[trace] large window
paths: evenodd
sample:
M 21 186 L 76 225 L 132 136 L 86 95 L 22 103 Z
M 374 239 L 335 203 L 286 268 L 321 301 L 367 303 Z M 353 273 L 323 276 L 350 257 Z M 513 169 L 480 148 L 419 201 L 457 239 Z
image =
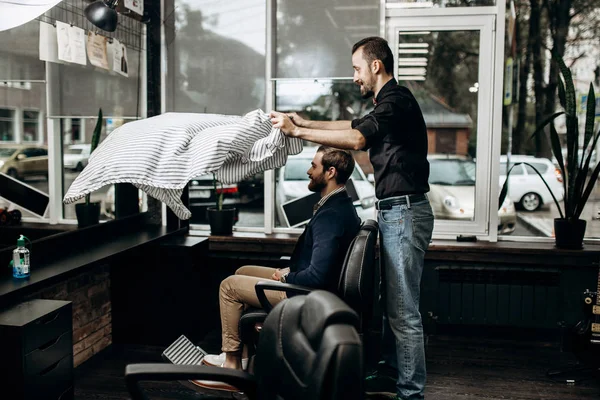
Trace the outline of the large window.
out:
M 562 109 L 558 96 L 558 71 L 556 63 L 551 61 L 550 50 L 557 51 L 571 69 L 575 86 L 579 123 L 584 124 L 586 109 L 586 97 L 591 83 L 598 93 L 600 72 L 599 68 L 600 48 L 596 27 L 600 26 L 600 12 L 597 3 L 573 3 L 570 8 L 531 8 L 528 3 L 514 2 L 516 22 L 519 28 L 516 32 L 507 31 L 505 58 L 506 69 L 510 72 L 504 86 L 505 105 L 503 109 L 503 125 L 500 164 L 500 183 L 505 182 L 507 163 L 527 162 L 538 170 L 564 210 L 564 196 L 563 179 L 558 168 L 558 164 L 551 149 L 550 138 L 547 131 L 532 138 L 532 134 L 547 116 Z M 519 165 L 513 168 L 509 178 L 508 197 L 516 207 L 517 229 L 511 236 L 553 238 L 553 219 L 561 217 L 549 190 L 531 167 Z M 586 238 L 600 239 L 600 189 L 595 181 L 594 188 L 580 218 L 587 221 Z M 567 21 L 563 29 L 556 30 L 547 24 L 540 25 L 540 29 L 530 29 L 530 21 L 538 21 L 543 19 Z M 558 119 L 555 124 L 561 143 L 563 156 L 567 150 L 565 121 Z M 585 157 L 592 151 L 591 166 L 597 163 L 598 146 L 594 149 L 586 148 Z M 583 154 L 583 134 L 580 133 L 579 160 Z M 598 118 L 593 132 L 598 132 Z M 600 107 L 596 107 L 596 115 L 600 115 Z M 581 124 L 580 132 L 584 132 Z
M 362 99 L 357 86 L 349 79 L 334 80 L 330 79 L 318 79 L 316 80 L 286 80 L 277 82 L 275 89 L 275 106 L 277 110 L 287 112 L 297 112 L 306 118 L 313 120 L 351 120 L 362 116 L 373 108 L 372 101 Z M 311 216 L 313 203 L 303 201 L 312 194 L 308 188 L 309 179 L 307 173 L 318 146 L 312 143 L 306 143 L 303 152 L 289 157 L 285 166 L 275 171 L 275 226 L 286 228 L 302 227 L 305 219 L 297 219 L 298 214 Z M 372 168 L 366 152 L 355 152 L 356 168 L 351 177 L 353 186 L 356 190 L 355 206 L 358 214 L 363 220 L 375 217 L 374 203 L 375 199 L 374 183 L 369 178 Z
M 3 186 L 0 207 L 8 206 L 22 209 L 25 220 L 34 221 L 71 223 L 75 221 L 74 205 L 62 206 L 62 200 L 65 192 L 88 162 L 91 137 L 98 109 L 102 107 L 105 118 L 104 136 L 127 120 L 144 117 L 146 80 L 144 44 L 144 24 L 128 17 L 120 18 L 118 28 L 107 40 L 107 46 L 117 39 L 122 47 L 127 49 L 127 72 L 91 66 L 89 59 L 86 65 L 40 61 L 40 20 L 49 23 L 60 21 L 91 31 L 96 29 L 85 18 L 82 12 L 86 4 L 83 0 L 70 0 L 61 3 L 37 19 L 16 28 L 0 32 L 0 171 L 32 189 L 48 199 L 52 196 L 54 206 L 41 211 L 37 206 L 35 214 L 14 200 L 6 199 L 11 195 Z M 114 188 L 105 186 L 92 194 L 92 201 L 100 201 L 108 211 L 102 214 L 105 220 L 114 216 Z M 107 51 L 108 63 L 112 66 L 113 51 Z M 61 163 L 57 163 L 49 157 L 61 158 Z M 143 207 L 145 196 L 140 196 Z M 48 93 L 51 101 L 45 101 Z
M 352 45 L 362 38 L 379 34 L 380 0 L 348 0 L 344 1 L 328 0 L 278 0 L 277 5 L 276 78 L 307 78 L 348 77 L 353 75 L 350 62 Z
M 39 21 L 33 21 L 16 28 L 0 32 L 0 172 L 7 174 L 17 181 L 17 185 L 7 185 L 1 188 L 0 206 L 18 209 L 22 212 L 24 220 L 39 221 L 47 220 L 50 211 L 40 203 L 47 204 L 50 189 L 48 180 L 49 166 L 47 139 L 43 117 L 46 106 L 46 92 L 44 63 L 39 60 Z M 41 194 L 40 198 L 24 198 L 21 185 L 26 185 Z
M 175 0 L 174 5 L 176 36 L 168 45 L 169 63 L 167 111 L 241 115 L 253 110 L 265 108 L 266 0 L 239 0 L 224 2 L 209 0 Z M 238 217 L 235 227 L 264 227 L 264 174 L 260 173 L 235 183 L 221 186 L 221 182 L 217 183 L 218 189 L 223 195 L 223 206 L 236 208 Z M 191 224 L 208 224 L 206 209 L 215 206 L 217 197 L 214 190 L 212 175 L 196 177 L 190 182 Z

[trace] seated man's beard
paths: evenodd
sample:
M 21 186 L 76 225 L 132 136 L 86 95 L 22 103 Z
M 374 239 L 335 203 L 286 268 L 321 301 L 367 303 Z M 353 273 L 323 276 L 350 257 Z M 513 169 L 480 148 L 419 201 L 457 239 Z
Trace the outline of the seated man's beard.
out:
M 308 189 L 313 192 L 320 192 L 326 187 L 326 183 L 323 175 L 319 175 L 321 176 L 316 176 L 312 178 L 310 182 L 309 181 Z

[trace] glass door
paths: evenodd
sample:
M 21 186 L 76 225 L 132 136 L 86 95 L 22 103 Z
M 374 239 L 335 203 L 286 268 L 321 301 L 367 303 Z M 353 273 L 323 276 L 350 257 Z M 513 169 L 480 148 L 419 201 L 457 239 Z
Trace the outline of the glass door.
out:
M 488 15 L 468 16 L 419 16 L 395 17 L 386 19 L 387 39 L 394 53 L 396 78 L 400 84 L 408 87 L 418 100 L 427 125 L 428 137 L 428 156 L 430 164 L 430 191 L 428 195 L 436 218 L 434 234 L 438 237 L 458 232 L 466 234 L 489 235 L 488 220 L 490 193 L 490 161 L 492 130 L 492 97 L 494 46 L 493 28 L 494 16 Z

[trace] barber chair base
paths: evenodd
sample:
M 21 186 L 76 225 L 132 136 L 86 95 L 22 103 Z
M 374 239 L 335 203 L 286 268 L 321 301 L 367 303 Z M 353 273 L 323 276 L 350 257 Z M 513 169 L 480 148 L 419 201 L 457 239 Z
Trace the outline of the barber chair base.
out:
M 226 399 L 243 400 L 248 400 L 248 397 L 242 392 L 236 392 L 227 390 L 211 389 L 199 386 L 192 381 L 179 381 L 182 385 L 196 392 L 214 397 L 222 398 Z

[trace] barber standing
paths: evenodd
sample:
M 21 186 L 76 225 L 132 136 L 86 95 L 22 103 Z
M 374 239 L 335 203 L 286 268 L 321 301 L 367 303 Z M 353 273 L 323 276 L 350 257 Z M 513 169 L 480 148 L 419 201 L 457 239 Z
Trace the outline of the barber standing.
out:
M 375 372 L 366 378 L 366 393 L 385 393 L 392 394 L 403 400 L 423 399 L 426 380 L 426 370 L 422 319 L 419 310 L 420 284 L 424 263 L 424 256 L 432 236 L 434 217 L 426 194 L 428 190 L 429 164 L 427 160 L 427 130 L 420 107 L 409 89 L 398 85 L 393 76 L 393 55 L 386 40 L 379 37 L 369 37 L 358 42 L 352 47 L 353 80 L 359 86 L 363 99 L 373 96 L 374 110 L 364 117 L 350 121 L 312 121 L 303 119 L 294 113 L 286 114 L 273 111 L 271 116 L 274 127 L 278 127 L 288 136 L 342 149 L 369 150 L 375 176 L 382 266 L 381 300 L 384 310 L 383 321 L 382 358 Z

